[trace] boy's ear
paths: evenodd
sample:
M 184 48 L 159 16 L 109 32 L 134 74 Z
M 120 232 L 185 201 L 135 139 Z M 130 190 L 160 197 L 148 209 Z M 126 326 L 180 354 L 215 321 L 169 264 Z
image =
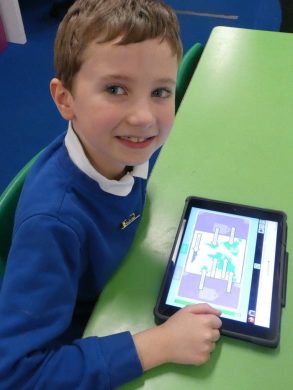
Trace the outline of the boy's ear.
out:
M 72 104 L 73 98 L 71 93 L 65 88 L 60 80 L 56 78 L 53 78 L 50 83 L 50 89 L 51 95 L 61 115 L 65 120 L 69 120 L 73 119 L 74 114 L 73 116 Z

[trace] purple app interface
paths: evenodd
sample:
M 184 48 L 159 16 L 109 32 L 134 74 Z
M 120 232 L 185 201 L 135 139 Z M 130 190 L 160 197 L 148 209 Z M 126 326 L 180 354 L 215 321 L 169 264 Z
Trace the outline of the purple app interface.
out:
M 278 226 L 277 222 L 201 209 L 192 207 L 189 218 L 182 227 L 182 231 L 186 227 L 180 247 L 175 249 L 173 259 L 176 264 L 174 273 L 166 302 L 170 306 L 183 307 L 189 304 L 205 302 L 222 311 L 222 317 L 265 327 L 270 327 L 270 320 L 276 245 Z

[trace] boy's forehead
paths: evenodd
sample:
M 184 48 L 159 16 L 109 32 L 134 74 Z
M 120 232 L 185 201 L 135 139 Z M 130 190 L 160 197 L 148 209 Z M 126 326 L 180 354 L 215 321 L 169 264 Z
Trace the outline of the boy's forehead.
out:
M 174 62 L 174 59 L 177 60 L 177 56 L 172 50 L 171 46 L 167 40 L 163 40 L 159 38 L 151 39 L 135 43 L 123 44 L 119 44 L 121 38 L 119 37 L 112 41 L 106 42 L 100 42 L 96 39 L 89 44 L 84 53 L 84 61 L 90 60 L 97 62 L 109 62 L 109 64 L 117 65 L 121 66 L 129 64 L 130 61 L 134 61 L 138 63 L 143 63 L 150 62 L 154 64 L 159 61 L 162 62 Z
M 90 44 L 86 50 L 85 57 L 77 76 L 78 80 L 81 76 L 91 82 L 94 80 L 101 82 L 103 80 L 110 82 L 114 80 L 126 82 L 138 82 L 142 84 L 157 83 L 164 83 L 175 86 L 178 67 L 177 57 L 172 51 L 168 42 L 157 39 L 142 42 L 120 45 L 115 41 L 104 43 L 98 43 L 94 41 Z

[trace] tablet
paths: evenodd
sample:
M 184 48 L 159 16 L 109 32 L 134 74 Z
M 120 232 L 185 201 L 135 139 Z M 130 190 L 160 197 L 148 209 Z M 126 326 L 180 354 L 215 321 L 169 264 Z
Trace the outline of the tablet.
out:
M 157 323 L 163 322 L 181 308 L 189 304 L 206 303 L 221 311 L 222 334 L 246 340 L 274 348 L 279 344 L 281 312 L 285 304 L 288 255 L 286 251 L 287 220 L 285 212 L 195 197 L 188 197 L 186 202 L 154 312 Z

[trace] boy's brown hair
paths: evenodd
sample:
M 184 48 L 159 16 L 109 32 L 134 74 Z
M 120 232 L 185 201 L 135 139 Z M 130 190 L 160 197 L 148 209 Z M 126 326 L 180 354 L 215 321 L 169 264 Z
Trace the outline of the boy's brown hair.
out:
M 55 42 L 55 63 L 56 77 L 61 80 L 65 88 L 72 90 L 74 77 L 81 67 L 83 59 L 83 54 L 89 43 L 94 40 L 98 43 L 108 42 L 120 37 L 121 38 L 117 44 L 121 45 L 140 42 L 149 39 L 159 38 L 165 40 L 169 43 L 173 53 L 177 56 L 179 62 L 182 55 L 182 46 L 179 34 L 179 27 L 176 15 L 172 9 L 159 0 L 77 0 L 70 8 L 61 23 L 58 30 Z

